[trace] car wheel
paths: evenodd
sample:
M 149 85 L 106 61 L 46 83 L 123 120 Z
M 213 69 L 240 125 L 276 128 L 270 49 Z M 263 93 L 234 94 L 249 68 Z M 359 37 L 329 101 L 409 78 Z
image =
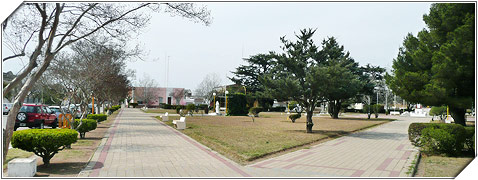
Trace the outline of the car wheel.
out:
M 15 132 L 18 128 L 16 125 L 14 128 L 14 130 Z
M 53 130 L 54 129 L 58 127 L 58 119 L 55 119 L 55 120 L 52 124 L 51 126 Z
M 39 129 L 44 129 L 44 122 L 42 121 L 39 126 Z
M 27 119 L 27 114 L 24 112 L 20 112 L 17 114 L 17 118 L 19 121 L 23 121 Z

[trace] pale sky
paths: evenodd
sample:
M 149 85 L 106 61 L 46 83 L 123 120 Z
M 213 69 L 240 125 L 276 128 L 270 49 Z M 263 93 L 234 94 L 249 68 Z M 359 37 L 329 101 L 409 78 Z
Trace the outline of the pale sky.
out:
M 241 59 L 259 53 L 266 53 L 270 51 L 280 51 L 281 44 L 279 38 L 285 35 L 289 39 L 294 39 L 293 33 L 305 28 L 317 28 L 314 38 L 315 44 L 320 44 L 324 38 L 334 36 L 361 66 L 369 63 L 390 69 L 405 36 L 410 32 L 414 34 L 426 27 L 422 19 L 423 15 L 429 12 L 430 3 L 407 2 L 391 3 L 367 3 L 363 2 L 355 3 L 346 2 L 338 3 L 286 3 L 282 2 L 266 3 L 232 3 L 217 2 L 213 3 L 199 3 L 207 6 L 211 13 L 213 20 L 209 27 L 180 17 L 172 17 L 167 13 L 153 14 L 150 23 L 136 39 L 132 41 L 140 44 L 148 54 L 144 59 L 127 63 L 127 68 L 136 70 L 136 79 L 142 78 L 143 74 L 147 74 L 158 82 L 161 87 L 166 87 L 166 76 L 165 57 L 169 55 L 169 76 L 168 87 L 181 87 L 194 90 L 206 75 L 210 73 L 215 73 L 221 76 L 224 84 L 233 83 L 226 78 L 234 75 L 230 72 L 240 65 L 246 63 Z M 12 70 L 15 74 L 21 69 L 20 65 L 13 60 L 3 63 L 3 73 Z M 3 49 L 3 56 L 7 55 Z

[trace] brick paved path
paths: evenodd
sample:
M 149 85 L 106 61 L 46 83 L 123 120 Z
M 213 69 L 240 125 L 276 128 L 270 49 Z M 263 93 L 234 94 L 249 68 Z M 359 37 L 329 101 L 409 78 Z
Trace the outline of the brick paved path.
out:
M 108 133 L 109 137 L 105 139 L 91 160 L 86 169 L 79 174 L 79 176 L 99 177 L 205 177 L 223 177 L 232 176 L 236 177 L 249 176 L 241 167 L 232 161 L 228 160 L 172 128 L 157 121 L 149 114 L 144 113 L 137 109 L 123 108 Z
M 300 174 L 302 176 L 319 176 L 335 177 L 339 176 L 352 177 L 404 177 L 408 176 L 407 172 L 411 162 L 417 154 L 417 150 L 410 144 L 407 133 L 408 125 L 412 122 L 428 122 L 431 118 L 405 118 L 395 116 L 398 120 L 367 130 L 356 133 L 317 145 L 309 149 L 305 149 L 297 151 L 250 165 L 247 170 L 252 170 L 251 176 L 272 176 L 276 172 Z M 257 169 L 264 169 L 260 175 L 253 172 Z
M 245 177 L 249 176 L 260 177 L 334 177 L 338 176 L 349 177 L 405 177 L 412 159 L 416 155 L 416 151 L 408 140 L 407 129 L 410 122 L 427 122 L 430 118 L 400 118 L 396 121 L 374 128 L 326 142 L 310 148 L 289 153 L 244 167 L 238 165 L 172 128 L 150 117 L 157 114 L 144 113 L 137 109 L 123 108 L 87 167 L 78 176 L 83 177 L 202 177 Z

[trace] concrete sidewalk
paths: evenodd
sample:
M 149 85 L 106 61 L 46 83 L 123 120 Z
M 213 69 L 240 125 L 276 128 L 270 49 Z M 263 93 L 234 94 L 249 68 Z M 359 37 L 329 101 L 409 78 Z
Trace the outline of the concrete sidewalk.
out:
M 418 151 L 409 143 L 407 132 L 409 124 L 413 122 L 428 122 L 430 118 L 413 118 L 393 117 L 398 120 L 367 130 L 356 133 L 320 144 L 308 149 L 299 150 L 243 167 L 213 151 L 178 131 L 151 117 L 158 114 L 145 113 L 137 109 L 123 108 L 84 171 L 79 174 L 80 177 L 246 177 L 250 176 L 259 177 L 407 177 L 408 168 Z
M 239 177 L 250 176 L 240 166 L 216 153 L 181 133 L 162 123 L 154 119 L 150 114 L 144 113 L 137 109 L 123 108 L 98 149 L 88 165 L 79 175 L 81 177 L 232 177 Z

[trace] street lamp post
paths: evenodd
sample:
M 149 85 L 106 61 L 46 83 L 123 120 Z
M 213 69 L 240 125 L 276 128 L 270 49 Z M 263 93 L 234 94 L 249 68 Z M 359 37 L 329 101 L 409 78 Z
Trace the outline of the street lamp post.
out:
M 226 89 L 225 94 L 225 114 L 227 114 L 227 96 L 228 92 Z
M 215 111 L 216 105 L 215 107 L 216 102 L 215 99 L 216 93 L 213 93 L 214 100 L 213 104 L 214 108 Z

